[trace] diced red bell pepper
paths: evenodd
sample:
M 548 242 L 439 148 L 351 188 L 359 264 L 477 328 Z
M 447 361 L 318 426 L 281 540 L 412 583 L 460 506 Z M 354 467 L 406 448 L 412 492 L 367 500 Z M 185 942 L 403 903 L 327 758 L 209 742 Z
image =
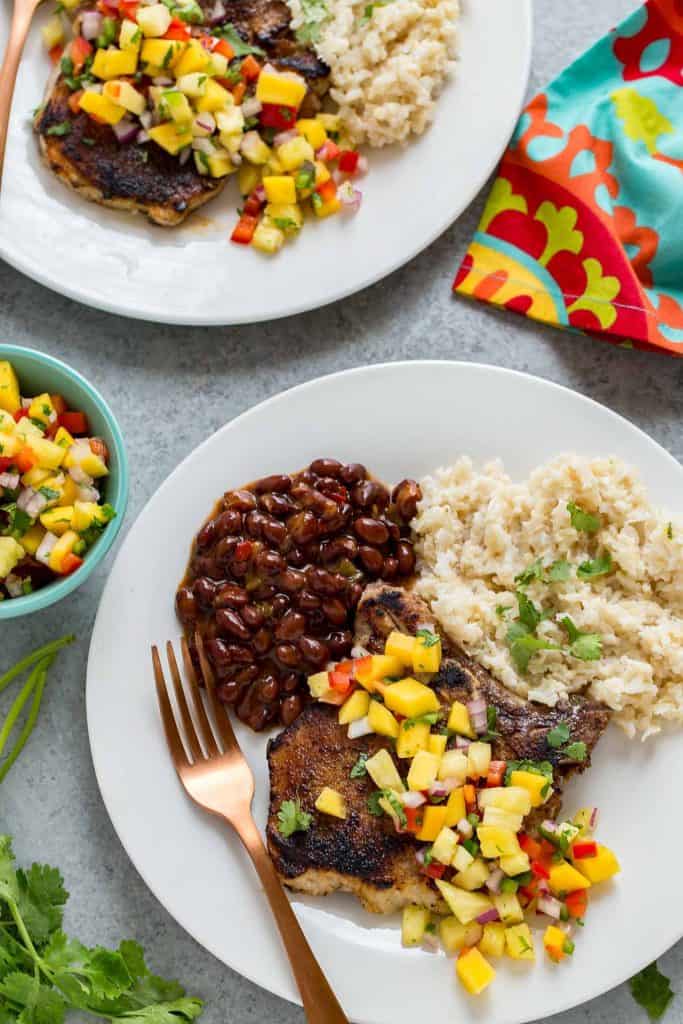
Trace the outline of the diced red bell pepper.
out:
M 251 556 L 253 548 L 252 542 L 245 540 L 238 542 L 235 548 L 235 560 L 241 562 L 248 561 Z
M 100 438 L 95 437 L 90 439 L 89 445 L 92 452 L 106 463 L 108 463 L 109 457 L 109 453 L 108 448 L 104 441 Z
M 580 841 L 574 843 L 572 846 L 572 857 L 576 860 L 587 859 L 597 857 L 598 853 L 598 847 L 596 841 Z
M 341 150 L 333 140 L 327 139 L 319 149 L 316 154 L 318 159 L 326 163 L 336 160 L 341 152 Z
M 68 411 L 60 414 L 58 418 L 58 424 L 74 436 L 83 435 L 88 434 L 88 423 L 87 418 L 84 413 Z
M 369 655 L 353 660 L 353 675 L 357 680 L 365 671 L 365 673 L 369 672 L 372 664 L 372 656 Z
M 466 807 L 468 813 L 475 813 L 477 810 L 477 799 L 476 790 L 474 786 L 470 784 L 466 784 L 463 788 L 463 793 L 465 801 Z
M 539 860 L 532 860 L 530 867 L 532 872 L 535 877 L 547 880 L 550 878 L 550 872 Z
M 357 169 L 360 156 L 359 152 L 350 150 L 340 151 L 338 167 L 340 171 L 350 174 L 354 174 Z
M 330 179 L 322 183 L 316 188 L 316 192 L 321 198 L 325 204 L 330 203 L 336 198 L 337 192 L 337 186 L 333 179 Z
M 337 664 L 336 670 L 348 675 L 353 676 L 354 666 L 354 661 L 349 659 L 349 660 L 342 661 Z
M 353 682 L 350 676 L 337 670 L 333 670 L 329 672 L 329 680 L 331 688 L 342 694 L 349 695 L 354 686 Z
M 427 877 L 434 879 L 441 879 L 446 871 L 446 865 L 433 861 L 428 865 L 423 866 L 422 871 Z
M 221 39 L 215 37 L 202 35 L 200 38 L 201 43 L 212 52 L 220 54 L 230 60 L 234 59 L 235 53 L 233 48 L 227 40 Z
M 191 34 L 186 23 L 177 17 L 172 17 L 169 27 L 163 38 L 168 40 L 187 41 L 191 39 Z
M 532 837 L 525 833 L 520 833 L 518 836 L 518 841 L 521 849 L 528 854 L 530 860 L 539 860 L 542 856 L 542 848 L 540 843 Z
M 588 898 L 586 890 L 577 890 L 569 893 L 564 900 L 571 918 L 577 919 L 585 917 L 588 904 Z
M 534 879 L 526 886 L 521 886 L 518 890 L 518 896 L 523 907 L 527 907 L 538 896 L 538 882 Z
M 4 473 L 13 465 L 13 461 L 11 458 L 7 457 L 0 456 L 0 473 Z
M 246 94 L 247 86 L 245 82 L 239 82 L 233 85 L 231 89 L 234 102 L 237 106 L 241 105 Z
M 405 807 L 404 810 L 406 817 L 406 830 L 412 833 L 416 833 L 420 831 L 423 821 L 423 813 L 422 808 Z
M 25 473 L 37 465 L 38 460 L 36 456 L 28 446 L 24 446 L 13 459 L 20 473 Z
M 70 55 L 73 62 L 75 71 L 78 72 L 81 70 L 87 59 L 93 52 L 93 47 L 90 42 L 81 36 L 76 36 L 72 41 L 70 47 Z
M 297 108 L 292 106 L 286 106 L 275 104 L 264 103 L 259 115 L 259 119 L 262 126 L 274 128 L 283 131 L 291 129 L 295 124 L 297 117 Z
M 60 394 L 52 394 L 50 397 L 53 408 L 58 416 L 67 411 L 67 405 L 65 399 Z
M 28 417 L 28 409 L 22 407 L 16 411 L 13 415 L 14 420 L 18 423 L 24 418 Z
M 486 784 L 488 788 L 502 787 L 507 767 L 506 761 L 491 761 L 489 767 Z
M 554 963 L 560 963 L 564 958 L 565 954 L 563 949 L 558 946 L 546 945 L 545 948 L 548 956 Z
M 78 90 L 78 91 L 71 93 L 68 100 L 68 104 L 71 111 L 76 116 L 80 111 L 80 100 L 84 93 L 84 90 Z
M 79 568 L 83 563 L 83 559 L 69 551 L 64 557 L 61 564 L 61 575 L 70 575 Z
M 132 21 L 137 21 L 137 14 L 138 4 L 137 0 L 118 0 L 118 10 L 122 18 L 126 18 Z
M 243 206 L 243 215 L 252 216 L 258 216 L 260 213 L 264 204 L 264 200 L 261 199 L 257 191 L 255 189 L 248 197 Z M 347 671 L 339 666 L 338 667 L 340 671 Z M 351 670 L 350 668 L 347 674 L 351 675 Z M 351 662 L 347 663 L 351 666 Z
M 61 61 L 64 53 L 64 48 L 62 44 L 57 44 L 48 51 L 49 58 L 52 63 L 56 64 Z
M 240 66 L 240 72 L 245 81 L 249 82 L 254 81 L 260 76 L 261 70 L 261 65 L 250 53 L 242 62 Z
M 255 216 L 243 214 L 239 220 L 231 235 L 231 241 L 238 244 L 247 245 L 251 243 L 254 234 L 258 223 L 258 218 Z

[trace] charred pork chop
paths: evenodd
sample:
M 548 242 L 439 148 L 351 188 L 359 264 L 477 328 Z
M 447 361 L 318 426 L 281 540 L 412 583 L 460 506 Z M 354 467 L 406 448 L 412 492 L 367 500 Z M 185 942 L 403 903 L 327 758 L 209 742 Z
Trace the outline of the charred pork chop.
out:
M 34 120 L 41 152 L 48 166 L 62 182 L 90 201 L 120 210 L 144 213 L 152 222 L 165 227 L 176 226 L 197 209 L 222 191 L 228 178 L 215 179 L 198 173 L 192 160 L 181 167 L 179 160 L 152 142 L 144 146 L 119 143 L 111 127 L 97 123 L 84 112 L 73 114 L 68 103 L 71 91 L 60 73 L 49 83 L 45 102 Z M 221 23 L 231 23 L 245 42 L 262 50 L 275 66 L 297 72 L 306 79 L 310 89 L 301 106 L 301 116 L 309 116 L 319 109 L 319 98 L 328 88 L 329 69 L 311 49 L 298 43 L 291 29 L 289 8 L 283 0 L 227 0 Z M 205 1 L 200 4 L 213 25 L 214 3 Z
M 271 742 L 268 752 L 271 786 L 268 838 L 270 851 L 284 884 L 298 891 L 320 896 L 337 890 L 354 892 L 369 912 L 389 913 L 413 902 L 434 908 L 440 904 L 436 890 L 421 872 L 414 856 L 419 845 L 410 835 L 397 834 L 389 817 L 376 818 L 368 811 L 367 800 L 375 788 L 369 777 L 351 778 L 351 770 L 362 753 L 371 755 L 384 746 L 393 753 L 391 742 L 376 735 L 349 741 L 346 727 L 338 725 L 335 707 L 317 703 L 309 705 L 296 721 Z M 554 765 L 555 794 L 542 808 L 543 817 L 553 817 L 560 809 L 562 783 L 575 771 L 582 771 L 590 764 L 590 753 L 609 722 L 610 711 L 595 702 L 576 695 L 552 709 L 513 696 L 487 672 L 443 640 L 443 663 L 432 683 L 444 705 L 482 697 L 498 711 L 496 730 L 501 734 L 492 741 L 494 759 L 549 761 Z M 356 621 L 356 643 L 371 652 L 380 652 L 389 633 L 395 629 L 412 634 L 422 627 L 438 633 L 438 626 L 427 605 L 408 591 L 380 583 L 368 586 L 359 604 Z M 335 788 L 347 799 L 348 816 L 345 822 L 315 813 L 311 829 L 284 838 L 278 829 L 278 812 L 283 801 L 299 799 L 304 809 L 310 811 L 324 786 Z M 562 721 L 570 727 L 572 739 L 585 741 L 589 756 L 582 763 L 573 762 L 547 744 L 547 733 Z

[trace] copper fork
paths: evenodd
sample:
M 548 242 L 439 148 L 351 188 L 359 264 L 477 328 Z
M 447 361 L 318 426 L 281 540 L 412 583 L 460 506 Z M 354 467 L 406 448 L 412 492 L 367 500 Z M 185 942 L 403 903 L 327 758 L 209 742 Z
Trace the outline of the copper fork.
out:
M 172 643 L 167 643 L 166 650 L 180 722 L 176 718 L 170 699 L 157 646 L 151 648 L 158 701 L 167 742 L 178 776 L 189 796 L 201 807 L 232 825 L 253 863 L 271 907 L 301 995 L 307 1019 L 311 1024 L 349 1024 L 306 939 L 281 885 L 251 812 L 255 780 L 238 744 L 228 715 L 216 697 L 214 676 L 203 647 L 201 636 L 195 637 L 205 687 L 202 695 L 186 641 L 181 639 L 182 658 L 185 670 L 185 686 L 180 673 Z
M 2 180 L 2 174 L 12 100 L 19 64 L 33 16 L 41 0 L 14 0 L 12 21 L 4 61 L 0 70 L 0 185 Z

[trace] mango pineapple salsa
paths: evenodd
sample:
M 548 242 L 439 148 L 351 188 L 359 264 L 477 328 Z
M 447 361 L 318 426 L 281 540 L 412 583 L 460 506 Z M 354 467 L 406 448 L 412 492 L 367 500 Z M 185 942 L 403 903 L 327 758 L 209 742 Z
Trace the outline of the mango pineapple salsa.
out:
M 319 104 L 311 99 L 305 78 L 287 69 L 263 62 L 264 52 L 241 39 L 225 14 L 226 25 L 206 24 L 206 15 L 196 0 L 143 4 L 122 0 L 116 4 L 98 5 L 102 11 L 76 23 L 79 34 L 66 44 L 60 18 L 56 15 L 43 30 L 44 40 L 52 58 L 61 63 L 62 80 L 71 91 L 69 106 L 74 116 L 83 111 L 97 124 L 109 126 L 119 144 L 130 147 L 141 162 L 147 162 L 149 146 L 157 146 L 200 174 L 217 180 L 236 176 L 242 200 L 239 218 L 230 240 L 273 255 L 301 231 L 306 211 L 315 219 L 358 210 L 362 197 L 353 180 L 366 171 L 366 161 L 345 139 L 338 115 L 314 112 Z M 66 136 L 73 128 L 72 120 L 48 127 L 48 132 Z M 430 666 L 436 652 L 416 650 L 416 664 Z M 66 0 L 62 7 L 72 11 L 75 0 Z
M 115 514 L 111 506 L 102 503 L 101 487 L 108 474 L 108 454 L 104 441 L 88 436 L 88 424 L 84 413 L 70 410 L 61 396 L 45 392 L 33 398 L 22 398 L 17 376 L 10 362 L 0 361 L 0 600 L 20 597 L 60 576 L 69 575 L 79 568 L 88 549 L 95 541 Z
M 368 801 L 369 812 L 388 819 L 397 832 L 412 834 L 420 845 L 417 855 L 422 871 L 438 890 L 447 916 L 413 904 L 404 909 L 402 932 L 403 946 L 432 948 L 439 942 L 448 955 L 457 955 L 455 974 L 466 991 L 475 997 L 484 993 L 497 976 L 491 961 L 503 958 L 533 963 L 541 951 L 557 965 L 574 953 L 574 925 L 586 916 L 591 888 L 614 877 L 621 869 L 614 853 L 593 839 L 597 811 L 590 808 L 579 811 L 572 822 L 544 821 L 535 835 L 524 827 L 527 816 L 548 802 L 553 793 L 552 763 L 497 761 L 487 735 L 495 732 L 497 710 L 475 700 L 443 706 L 432 683 L 441 666 L 441 640 L 425 629 L 415 636 L 392 632 L 386 640 L 384 653 L 344 662 L 308 678 L 312 698 L 335 706 L 339 724 L 352 739 L 374 734 L 387 738 L 390 744 L 354 766 L 350 778 L 367 778 L 375 788 Z M 325 786 L 314 803 L 318 813 L 345 820 L 348 813 L 345 796 Z M 543 937 L 535 936 L 531 926 L 546 921 Z

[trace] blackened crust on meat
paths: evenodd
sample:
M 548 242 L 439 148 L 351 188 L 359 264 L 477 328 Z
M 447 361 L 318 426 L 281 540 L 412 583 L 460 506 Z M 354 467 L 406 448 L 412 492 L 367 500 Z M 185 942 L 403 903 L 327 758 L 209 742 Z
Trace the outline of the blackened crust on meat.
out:
M 119 144 L 110 126 L 98 124 L 84 113 L 72 114 L 68 104 L 70 91 L 60 77 L 51 91 L 44 107 L 37 116 L 35 127 L 40 139 L 41 149 L 50 169 L 65 183 L 93 201 L 121 209 L 143 212 L 156 223 L 166 227 L 179 223 L 191 212 L 220 192 L 224 182 L 198 174 L 191 162 L 182 168 L 177 159 L 154 144 L 142 146 Z M 68 135 L 49 135 L 50 128 L 66 123 L 71 125 Z

